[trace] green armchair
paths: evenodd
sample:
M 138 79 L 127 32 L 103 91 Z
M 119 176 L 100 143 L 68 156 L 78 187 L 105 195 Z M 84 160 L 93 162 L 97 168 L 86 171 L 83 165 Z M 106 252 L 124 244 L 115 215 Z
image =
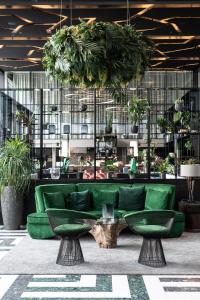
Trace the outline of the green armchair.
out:
M 161 238 L 168 236 L 174 221 L 175 215 L 175 211 L 165 210 L 153 210 L 149 211 L 145 210 L 147 211 L 142 211 L 125 215 L 124 217 L 130 229 L 134 232 L 143 236 L 143 242 L 140 253 L 138 261 L 140 263 L 152 267 L 161 267 L 166 265 L 166 262 L 161 241 Z
M 78 211 L 71 210 L 65 209 L 48 209 L 46 210 L 49 220 L 50 224 L 54 233 L 61 238 L 61 242 L 56 262 L 57 264 L 70 266 L 78 264 L 84 262 L 84 259 L 79 239 L 80 236 L 86 233 L 91 229 L 91 225 L 95 222 L 96 218 L 90 214 Z

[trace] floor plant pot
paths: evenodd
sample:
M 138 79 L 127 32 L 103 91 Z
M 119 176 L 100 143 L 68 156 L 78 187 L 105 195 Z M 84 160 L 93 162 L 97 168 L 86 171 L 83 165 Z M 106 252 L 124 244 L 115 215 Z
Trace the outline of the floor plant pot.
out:
M 138 126 L 137 125 L 133 125 L 131 128 L 131 132 L 134 134 L 138 133 Z
M 105 134 L 111 134 L 112 132 L 112 127 L 105 127 Z
M 22 223 L 23 202 L 21 199 L 19 200 L 13 187 L 11 186 L 6 186 L 3 191 L 1 195 L 1 203 L 2 217 L 5 231 L 6 230 L 17 230 Z

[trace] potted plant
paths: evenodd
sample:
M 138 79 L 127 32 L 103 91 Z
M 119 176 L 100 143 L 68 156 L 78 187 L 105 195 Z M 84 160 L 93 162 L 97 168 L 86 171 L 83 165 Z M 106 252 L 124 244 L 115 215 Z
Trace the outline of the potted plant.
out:
M 22 200 L 23 194 L 27 187 L 30 181 L 32 168 L 32 164 L 30 158 L 30 148 L 25 142 L 17 138 L 5 141 L 5 145 L 0 148 L 0 179 L 1 201 L 1 205 L 4 228 L 8 230 L 13 230 L 17 229 L 21 223 L 23 202 Z
M 173 121 L 177 131 L 180 133 L 187 133 L 189 131 L 190 125 L 190 117 L 191 119 L 190 112 L 188 111 L 179 111 L 175 113 L 174 113 L 173 117 Z
M 166 179 L 166 174 L 168 169 L 169 163 L 169 159 L 168 157 L 164 158 L 164 159 L 158 156 L 156 156 L 155 161 L 155 170 L 159 172 L 161 177 L 161 179 Z
M 169 122 L 163 117 L 161 117 L 157 119 L 157 123 L 160 129 L 160 131 L 162 134 L 165 133 L 166 129 L 167 129 L 168 125 Z
M 112 132 L 113 115 L 114 114 L 110 111 L 106 111 L 106 122 L 105 133 L 107 134 L 111 134 Z
M 183 110 L 184 106 L 184 100 L 179 98 L 175 101 L 175 110 L 179 112 Z
M 125 110 L 128 114 L 129 119 L 132 125 L 131 131 L 133 132 L 131 133 L 138 133 L 139 122 L 140 122 L 149 108 L 148 101 L 145 99 L 140 99 L 136 96 L 133 96 L 128 103 L 128 104 L 125 108 Z
M 109 159 L 105 161 L 104 170 L 106 173 L 106 175 L 107 179 L 111 179 L 113 174 L 113 172 L 115 172 L 118 168 L 115 164 L 114 166 L 115 160 L 111 159 Z

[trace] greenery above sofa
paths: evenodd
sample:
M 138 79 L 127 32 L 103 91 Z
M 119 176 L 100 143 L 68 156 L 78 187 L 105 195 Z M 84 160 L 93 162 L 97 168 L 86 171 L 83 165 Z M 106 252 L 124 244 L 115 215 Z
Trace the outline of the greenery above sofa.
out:
M 132 25 L 121 25 L 113 23 L 95 22 L 89 23 L 82 21 L 77 25 L 68 27 L 66 26 L 57 31 L 44 46 L 44 53 L 43 64 L 48 73 L 51 77 L 55 78 L 64 83 L 69 83 L 74 86 L 85 88 L 97 88 L 110 87 L 118 88 L 122 87 L 133 79 L 144 73 L 144 72 L 150 64 L 150 59 L 153 47 L 151 42 L 144 36 L 140 33 L 136 31 Z

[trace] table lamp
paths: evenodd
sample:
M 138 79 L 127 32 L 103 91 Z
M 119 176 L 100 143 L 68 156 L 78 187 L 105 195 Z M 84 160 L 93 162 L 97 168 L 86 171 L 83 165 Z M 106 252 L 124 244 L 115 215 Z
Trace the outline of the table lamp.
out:
M 200 177 L 200 164 L 187 164 L 185 165 L 181 165 L 180 168 L 180 176 L 185 177 L 187 178 L 187 182 L 189 195 L 189 202 L 193 202 L 194 201 L 194 197 L 193 193 L 194 191 L 195 177 Z

